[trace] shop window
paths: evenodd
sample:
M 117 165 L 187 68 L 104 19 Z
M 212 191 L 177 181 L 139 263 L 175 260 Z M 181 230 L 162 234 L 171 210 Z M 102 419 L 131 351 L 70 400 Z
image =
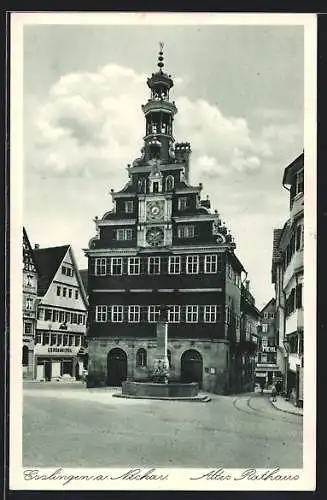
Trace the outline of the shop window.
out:
M 137 350 L 136 357 L 136 366 L 143 367 L 145 367 L 147 364 L 147 354 L 145 349 L 141 348 Z

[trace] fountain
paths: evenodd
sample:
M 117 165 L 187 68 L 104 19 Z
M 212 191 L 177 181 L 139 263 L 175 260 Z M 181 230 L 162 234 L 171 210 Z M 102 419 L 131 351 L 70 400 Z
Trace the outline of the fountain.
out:
M 161 306 L 159 320 L 156 325 L 156 335 L 157 341 L 155 357 L 152 369 L 152 375 L 150 381 L 142 381 L 128 380 L 122 383 L 122 391 L 121 395 L 116 395 L 122 397 L 129 397 L 151 399 L 157 399 L 204 400 L 209 398 L 203 398 L 198 396 L 199 390 L 198 384 L 194 382 L 186 383 L 169 381 L 169 363 L 167 355 L 168 325 L 168 314 L 169 308 L 165 306 Z

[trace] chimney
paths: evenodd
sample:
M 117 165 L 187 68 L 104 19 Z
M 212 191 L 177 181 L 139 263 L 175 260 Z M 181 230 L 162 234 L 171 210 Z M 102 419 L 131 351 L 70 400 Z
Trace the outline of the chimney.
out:
M 39 244 L 35 244 L 34 247 L 35 251 L 36 250 L 40 248 L 40 245 Z
M 248 280 L 246 280 L 245 283 L 246 290 L 249 291 L 249 289 L 250 281 Z

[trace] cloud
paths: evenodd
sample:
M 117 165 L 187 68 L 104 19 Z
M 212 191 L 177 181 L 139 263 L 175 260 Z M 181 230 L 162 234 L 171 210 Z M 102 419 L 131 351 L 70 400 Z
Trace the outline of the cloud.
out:
M 144 118 L 139 106 L 148 99 L 148 91 L 145 84 L 146 76 L 131 69 L 114 64 L 110 64 L 93 73 L 81 72 L 62 76 L 51 88 L 45 102 L 33 102 L 27 115 L 26 126 L 26 134 L 28 138 L 26 152 L 27 164 L 38 172 L 48 176 L 117 176 L 117 170 L 134 159 L 141 147 L 144 127 Z M 280 128 L 275 124 L 268 126 L 254 137 L 246 120 L 241 117 L 225 116 L 218 107 L 202 99 L 192 100 L 184 95 L 176 98 L 176 103 L 180 111 L 175 120 L 175 138 L 182 140 L 191 140 L 193 163 L 198 176 L 207 175 L 212 178 L 244 173 L 252 174 L 264 168 L 264 159 L 272 157 L 272 145 L 277 141 L 289 145 L 297 132 L 291 126 L 285 131 L 285 125 Z M 185 90 L 185 83 L 181 88 Z

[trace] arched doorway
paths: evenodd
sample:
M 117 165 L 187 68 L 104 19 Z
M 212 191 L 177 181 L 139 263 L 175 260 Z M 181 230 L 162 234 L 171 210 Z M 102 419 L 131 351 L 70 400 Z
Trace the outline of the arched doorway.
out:
M 107 361 L 107 384 L 110 386 L 120 386 L 125 379 L 126 381 L 127 375 L 127 355 L 122 349 L 118 348 L 113 348 L 115 349 L 110 350 L 108 354 Z
M 203 362 L 201 354 L 197 350 L 191 349 L 184 352 L 181 358 L 181 382 L 196 382 L 199 384 L 199 388 L 203 387 L 202 386 Z

